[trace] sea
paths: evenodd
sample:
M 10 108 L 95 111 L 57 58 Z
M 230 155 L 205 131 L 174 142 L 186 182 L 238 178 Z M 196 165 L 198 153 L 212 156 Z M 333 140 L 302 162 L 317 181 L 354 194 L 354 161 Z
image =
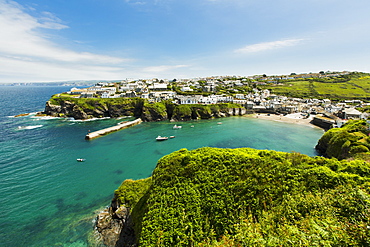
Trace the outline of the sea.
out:
M 133 118 L 113 119 L 98 119 L 86 121 L 79 121 L 72 119 L 45 117 L 37 117 L 35 113 L 44 110 L 46 101 L 54 94 L 69 91 L 70 87 L 36 86 L 0 86 L 0 246 L 12 247 L 37 246 L 94 246 L 96 238 L 93 227 L 96 214 L 109 205 L 115 191 L 124 180 L 150 177 L 158 159 L 174 151 L 184 148 L 191 150 L 202 147 L 235 148 L 245 147 L 290 152 L 297 152 L 313 156 L 317 155 L 314 147 L 324 132 L 320 129 L 296 124 L 271 121 L 246 116 L 184 122 L 156 122 L 144 123 L 89 141 L 83 139 L 88 132 L 112 126 Z M 155 140 L 158 135 L 176 137 L 160 142 Z M 174 124 L 181 125 L 182 129 L 173 129 Z M 24 113 L 31 113 L 26 116 L 14 117 Z M 76 162 L 80 158 L 86 162 Z

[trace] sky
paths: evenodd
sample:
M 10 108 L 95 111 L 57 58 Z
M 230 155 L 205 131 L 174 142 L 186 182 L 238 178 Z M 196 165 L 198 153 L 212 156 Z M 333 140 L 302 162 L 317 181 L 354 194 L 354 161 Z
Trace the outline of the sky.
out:
M 370 72 L 370 0 L 364 0 L 207 0 L 15 0 L 0 0 L 0 83 L 27 82 L 49 82 L 81 80 L 109 80 L 140 79 L 173 79 L 215 76 L 245 76 L 261 74 L 272 75 L 326 71 L 353 71 Z

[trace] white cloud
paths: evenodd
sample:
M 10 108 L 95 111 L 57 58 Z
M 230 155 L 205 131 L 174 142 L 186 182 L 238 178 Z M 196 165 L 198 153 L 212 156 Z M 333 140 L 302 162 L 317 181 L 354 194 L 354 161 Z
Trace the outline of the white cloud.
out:
M 302 39 L 285 39 L 287 40 L 282 40 L 269 42 L 265 42 L 256 44 L 248 45 L 242 48 L 235 50 L 236 53 L 242 53 L 240 54 L 249 53 L 262 52 L 262 51 L 278 49 L 285 47 L 295 46 L 296 45 L 302 41 L 304 40 Z
M 143 1 L 130 0 L 126 0 L 126 3 L 137 5 L 144 5 L 148 3 Z
M 62 21 L 51 13 L 49 12 L 42 12 L 43 15 L 40 19 L 39 17 L 40 27 L 41 27 L 49 29 L 61 29 L 68 28 L 68 26 L 61 24 Z
M 86 52 L 78 52 L 68 49 L 66 49 L 50 40 L 47 34 L 47 29 L 61 30 L 69 27 L 61 23 L 63 22 L 51 13 L 47 12 L 41 13 L 41 17 L 37 18 L 27 13 L 25 8 L 13 1 L 5 0 L 0 0 L 0 31 L 1 35 L 0 42 L 0 65 L 3 69 L 0 70 L 2 79 L 5 72 L 9 76 L 10 71 L 14 72 L 17 71 L 16 65 L 20 66 L 18 69 L 18 74 L 23 72 L 27 63 L 28 68 L 32 67 L 34 70 L 28 71 L 28 75 L 36 80 L 38 78 L 58 78 L 62 81 L 70 69 L 71 74 L 78 75 L 78 71 L 76 71 L 76 67 L 90 71 L 81 71 L 80 74 L 88 75 L 97 75 L 100 69 L 108 69 L 105 71 L 100 71 L 102 75 L 111 73 L 109 78 L 113 77 L 112 73 L 116 71 L 116 67 L 110 71 L 109 66 L 114 65 L 118 65 L 131 60 L 116 57 Z M 53 75 L 48 75 L 51 71 L 60 72 Z M 3 70 L 8 67 L 9 71 Z M 85 67 L 78 67 L 81 65 L 85 65 Z

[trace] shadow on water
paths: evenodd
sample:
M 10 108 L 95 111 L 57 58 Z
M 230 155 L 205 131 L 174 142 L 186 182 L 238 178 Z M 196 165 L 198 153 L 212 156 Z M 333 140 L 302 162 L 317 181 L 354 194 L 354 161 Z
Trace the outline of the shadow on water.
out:
M 164 153 L 163 153 L 158 150 L 154 150 L 154 154 L 162 156 L 164 156 Z
M 86 192 L 82 191 L 80 192 L 76 194 L 75 193 L 75 198 L 74 199 L 78 201 L 79 200 L 86 198 L 88 195 Z
M 140 142 L 138 142 L 132 145 L 136 146 L 140 146 L 145 145 L 150 142 L 153 142 L 155 141 L 153 138 L 153 141 L 152 140 Z
M 115 170 L 114 173 L 117 174 L 122 174 L 124 172 L 122 170 L 118 169 L 119 170 Z

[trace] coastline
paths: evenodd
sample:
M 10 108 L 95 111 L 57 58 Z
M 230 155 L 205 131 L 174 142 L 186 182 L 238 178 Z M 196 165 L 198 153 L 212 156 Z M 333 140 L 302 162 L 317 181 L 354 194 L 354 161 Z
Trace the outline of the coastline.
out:
M 310 126 L 308 127 L 323 129 L 311 123 L 311 122 L 313 118 L 311 115 L 309 118 L 302 118 L 304 117 L 300 113 L 296 113 L 285 115 L 281 115 L 262 113 L 254 113 L 256 114 L 248 115 L 244 115 L 247 117 L 259 118 L 260 119 L 276 121 L 280 122 L 291 123 L 296 124 Z

